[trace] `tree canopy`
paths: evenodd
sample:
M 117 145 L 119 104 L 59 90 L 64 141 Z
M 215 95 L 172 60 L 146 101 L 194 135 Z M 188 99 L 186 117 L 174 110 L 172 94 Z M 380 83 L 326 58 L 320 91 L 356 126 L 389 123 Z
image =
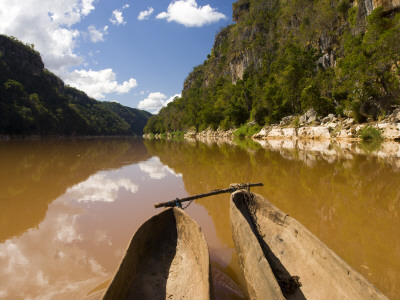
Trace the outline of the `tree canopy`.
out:
M 39 53 L 33 49 L 33 45 L 26 45 L 14 38 L 0 35 L 0 134 L 13 135 L 61 135 L 65 136 L 82 135 L 141 135 L 144 127 L 151 114 L 144 111 L 123 106 L 117 103 L 111 103 L 98 101 L 89 97 L 83 92 L 69 86 L 65 86 L 61 79 L 45 69 Z
M 381 8 L 376 8 L 368 16 L 363 5 L 345 0 L 247 0 L 234 3 L 234 13 L 238 22 L 221 29 L 217 34 L 213 48 L 203 64 L 194 68 L 185 81 L 182 97 L 169 104 L 156 115 L 151 118 L 145 128 L 146 132 L 159 133 L 192 129 L 202 130 L 208 127 L 226 129 L 239 126 L 250 121 L 254 121 L 261 125 L 278 122 L 284 116 L 302 113 L 313 107 L 320 115 L 349 112 L 360 122 L 369 117 L 375 118 L 389 111 L 392 105 L 400 103 L 400 73 L 399 69 L 400 53 L 400 14 L 389 14 Z

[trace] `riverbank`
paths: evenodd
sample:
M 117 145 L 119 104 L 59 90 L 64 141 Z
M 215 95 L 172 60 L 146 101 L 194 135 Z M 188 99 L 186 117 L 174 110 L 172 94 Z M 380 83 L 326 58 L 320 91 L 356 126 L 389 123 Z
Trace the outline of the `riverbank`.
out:
M 315 111 L 311 109 L 301 116 L 289 116 L 282 118 L 279 124 L 275 124 L 263 127 L 260 131 L 252 136 L 253 139 L 260 140 L 278 139 L 287 140 L 342 140 L 355 141 L 373 139 L 379 139 L 391 141 L 400 141 L 400 108 L 397 108 L 389 115 L 379 121 L 372 121 L 365 123 L 357 123 L 354 118 L 348 117 L 342 117 L 331 114 L 325 117 L 317 116 Z M 192 130 L 182 133 L 178 133 L 186 139 L 197 139 L 201 140 L 208 139 L 234 139 L 236 129 L 231 129 L 226 131 L 221 129 L 213 130 L 209 128 L 203 131 L 199 132 Z M 176 133 L 167 133 L 165 134 L 157 134 L 153 136 L 156 138 L 168 138 L 175 137 Z M 246 125 L 250 127 L 255 126 L 252 122 Z M 151 138 L 148 133 L 144 138 Z

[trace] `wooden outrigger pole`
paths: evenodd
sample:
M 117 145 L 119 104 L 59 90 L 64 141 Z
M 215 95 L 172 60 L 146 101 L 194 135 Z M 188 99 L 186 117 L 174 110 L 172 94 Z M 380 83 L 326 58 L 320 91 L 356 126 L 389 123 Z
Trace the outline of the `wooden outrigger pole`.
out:
M 182 207 L 181 203 L 184 202 L 206 197 L 219 194 L 226 193 L 231 193 L 241 189 L 250 189 L 250 187 L 259 186 L 263 186 L 263 183 L 243 183 L 239 184 L 231 184 L 230 188 L 224 189 L 220 189 L 214 190 L 208 193 L 205 193 L 187 197 L 179 199 L 180 198 L 166 202 L 153 204 L 155 208 L 166 207 Z

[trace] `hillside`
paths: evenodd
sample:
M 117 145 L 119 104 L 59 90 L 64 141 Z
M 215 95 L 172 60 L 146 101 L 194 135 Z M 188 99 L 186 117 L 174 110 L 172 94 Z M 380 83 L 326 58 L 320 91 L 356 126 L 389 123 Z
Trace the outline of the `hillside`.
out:
M 184 82 L 182 97 L 174 101 L 149 120 L 144 132 L 159 133 L 192 129 L 200 131 L 209 127 L 226 129 L 237 127 L 250 121 L 254 121 L 261 125 L 276 123 L 283 117 L 291 115 L 300 115 L 312 107 L 322 116 L 333 113 L 352 116 L 359 122 L 382 117 L 393 109 L 393 105 L 400 103 L 400 13 L 400 2 L 396 0 L 313 0 L 240 0 L 233 4 L 233 24 L 220 30 L 216 35 L 213 48 L 203 64 L 195 67 Z
M 144 126 L 151 114 L 141 110 L 125 107 L 117 103 L 102 102 L 90 98 L 83 92 L 65 85 L 62 80 L 44 68 L 43 62 L 39 53 L 31 45 L 26 45 L 14 38 L 0 35 L 0 135 L 40 135 L 44 136 L 53 135 L 71 136 L 90 135 L 142 135 Z

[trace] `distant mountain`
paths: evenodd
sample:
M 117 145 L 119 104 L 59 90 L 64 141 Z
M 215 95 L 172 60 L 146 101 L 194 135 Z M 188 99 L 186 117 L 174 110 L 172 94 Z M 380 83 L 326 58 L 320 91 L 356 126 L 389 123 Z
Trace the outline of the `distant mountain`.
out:
M 135 134 L 139 135 L 143 135 L 143 129 L 147 123 L 148 119 L 153 115 L 146 111 L 128 107 L 122 105 L 116 102 L 103 102 L 101 104 L 110 110 L 115 113 L 127 122 L 130 126 L 129 130 Z
M 45 68 L 40 55 L 32 45 L 25 44 L 12 37 L 0 35 L 0 134 L 7 135 L 40 135 L 44 136 L 53 135 L 70 136 L 93 135 L 141 135 L 144 127 L 151 114 L 145 111 L 126 107 L 116 103 L 98 101 L 89 97 L 83 92 L 65 85 L 63 81 Z
M 352 116 L 359 122 L 372 118 L 376 119 L 382 117 L 393 109 L 393 105 L 400 104 L 400 2 L 392 0 L 240 0 L 233 4 L 233 19 L 235 23 L 221 29 L 216 35 L 213 47 L 204 63 L 194 68 L 184 82 L 182 97 L 170 103 L 148 122 L 145 131 L 156 133 L 193 129 L 200 131 L 209 127 L 227 129 L 253 121 L 260 125 L 276 123 L 287 115 L 300 115 L 312 107 L 321 115 L 333 113 Z

